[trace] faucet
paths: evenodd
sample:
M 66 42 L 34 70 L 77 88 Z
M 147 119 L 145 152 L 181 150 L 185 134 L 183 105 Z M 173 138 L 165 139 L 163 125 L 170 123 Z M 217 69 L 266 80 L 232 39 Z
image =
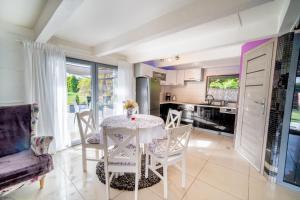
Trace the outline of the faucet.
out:
M 214 99 L 213 95 L 207 94 L 209 95 L 206 95 L 205 99 L 207 100 L 209 105 L 213 103 Z M 211 98 L 208 98 L 209 97 Z

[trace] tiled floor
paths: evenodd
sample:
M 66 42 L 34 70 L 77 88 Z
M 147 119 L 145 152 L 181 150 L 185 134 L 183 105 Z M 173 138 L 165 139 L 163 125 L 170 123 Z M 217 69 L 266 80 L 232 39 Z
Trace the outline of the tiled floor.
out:
M 270 200 L 300 200 L 300 194 L 286 189 L 280 186 L 269 183 L 253 168 L 240 156 L 233 150 L 233 143 L 232 138 L 197 131 L 193 131 L 188 150 L 187 161 L 187 186 L 185 189 L 181 188 L 180 173 L 177 169 L 170 167 L 168 175 L 169 183 L 169 199 L 175 200 L 179 199 L 190 200 Z M 24 187 L 3 198 L 9 200 L 30 200 L 34 199 L 51 200 L 98 200 L 105 199 L 105 188 L 103 184 L 98 181 L 95 172 L 95 168 L 96 162 L 88 162 L 88 172 L 83 174 L 81 163 L 81 150 L 79 146 L 61 152 L 54 155 L 55 169 L 46 178 L 46 184 L 44 190 L 39 190 L 39 184 L 37 183 Z M 149 188 L 139 191 L 139 199 L 144 200 L 158 200 L 163 198 L 163 185 L 161 182 Z M 134 199 L 133 192 L 122 191 L 111 189 L 111 195 L 113 199 L 120 200 Z M 94 151 L 89 153 L 94 156 Z

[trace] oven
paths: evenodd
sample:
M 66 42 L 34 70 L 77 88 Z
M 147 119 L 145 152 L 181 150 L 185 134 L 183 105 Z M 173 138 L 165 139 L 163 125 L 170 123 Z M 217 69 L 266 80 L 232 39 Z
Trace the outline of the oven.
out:
M 194 116 L 194 108 L 195 106 L 191 104 L 182 104 L 178 106 L 178 110 L 182 111 L 181 123 L 184 124 L 193 124 Z

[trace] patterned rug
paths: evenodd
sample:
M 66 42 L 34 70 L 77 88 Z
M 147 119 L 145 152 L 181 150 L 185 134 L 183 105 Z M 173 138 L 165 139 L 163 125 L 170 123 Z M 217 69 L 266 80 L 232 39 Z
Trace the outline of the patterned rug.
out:
M 123 190 L 134 191 L 135 185 L 135 174 L 131 173 L 126 173 L 122 176 L 116 177 L 114 176 L 111 182 L 110 187 L 116 189 Z M 160 180 L 158 176 L 154 174 L 151 170 L 149 170 L 148 177 L 149 178 L 145 178 L 145 155 L 143 155 L 142 158 L 141 164 L 142 174 L 141 178 L 139 181 L 139 189 L 150 187 L 160 182 Z M 100 181 L 104 184 L 105 184 L 104 162 L 98 162 L 96 169 L 96 173 Z M 161 168 L 157 171 L 161 174 L 163 174 L 163 169 Z

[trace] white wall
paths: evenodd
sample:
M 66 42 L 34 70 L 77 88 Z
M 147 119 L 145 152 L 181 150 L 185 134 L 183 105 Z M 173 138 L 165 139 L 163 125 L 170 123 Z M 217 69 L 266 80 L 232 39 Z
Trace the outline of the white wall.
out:
M 0 106 L 7 105 L 16 104 L 20 104 L 24 103 L 25 97 L 25 91 L 24 70 L 24 60 L 22 48 L 21 39 L 25 39 L 15 35 L 9 34 L 5 34 L 1 33 L 0 36 Z
M 238 65 L 237 67 L 227 67 L 209 68 L 205 69 L 203 81 L 199 82 L 186 82 L 184 86 L 162 86 L 162 93 L 169 92 L 171 92 L 172 95 L 176 95 L 177 101 L 183 102 L 194 103 L 198 103 L 203 102 L 205 101 L 206 85 L 206 78 L 207 76 L 218 75 L 223 75 L 238 74 L 240 70 Z

